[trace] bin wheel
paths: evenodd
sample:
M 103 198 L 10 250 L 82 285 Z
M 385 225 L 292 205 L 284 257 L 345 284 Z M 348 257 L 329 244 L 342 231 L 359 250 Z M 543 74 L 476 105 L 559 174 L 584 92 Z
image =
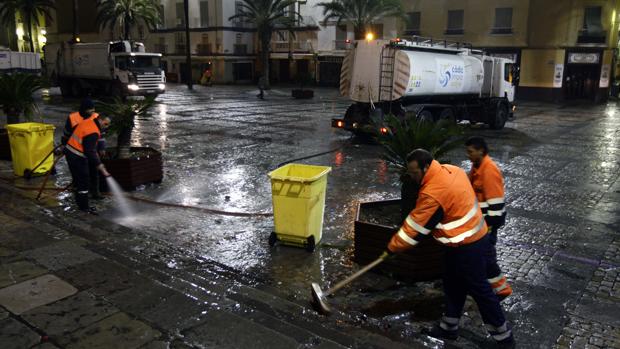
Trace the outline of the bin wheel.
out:
M 32 171 L 29 169 L 25 169 L 23 173 L 23 177 L 28 180 L 32 178 Z
M 268 241 L 270 246 L 273 247 L 277 241 L 277 236 L 275 232 L 272 232 L 269 237 L 269 239 Z
M 307 240 L 306 251 L 311 252 L 313 252 L 315 248 L 315 241 L 314 236 L 311 236 L 307 238 Z

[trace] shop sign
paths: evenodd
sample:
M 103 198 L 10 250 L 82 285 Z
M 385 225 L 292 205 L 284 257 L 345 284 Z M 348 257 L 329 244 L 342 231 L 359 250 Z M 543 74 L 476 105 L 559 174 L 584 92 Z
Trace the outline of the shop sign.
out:
M 569 53 L 568 59 L 568 63 L 583 64 L 598 64 L 600 59 L 600 54 L 598 53 Z
M 601 88 L 605 88 L 609 87 L 610 69 L 611 68 L 609 64 L 606 64 L 602 66 L 600 79 L 599 86 Z
M 564 64 L 555 64 L 554 77 L 553 87 L 556 88 L 561 88 L 562 86 L 563 76 L 563 72 Z

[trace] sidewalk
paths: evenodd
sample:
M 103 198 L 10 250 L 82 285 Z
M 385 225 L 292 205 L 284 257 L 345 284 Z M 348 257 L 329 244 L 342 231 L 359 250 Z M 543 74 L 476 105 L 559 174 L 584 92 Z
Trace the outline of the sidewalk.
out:
M 3 225 L 0 236 L 0 348 L 183 348 L 196 347 L 239 348 L 335 348 L 354 347 L 393 348 L 422 347 L 413 341 L 407 346 L 376 334 L 344 324 L 334 326 L 310 309 L 309 305 L 288 300 L 275 289 L 234 271 L 224 266 L 179 254 L 175 265 L 159 260 L 160 255 L 171 253 L 168 247 L 138 232 L 89 215 L 63 212 L 59 209 L 41 207 L 4 182 L 0 182 L 0 220 Z

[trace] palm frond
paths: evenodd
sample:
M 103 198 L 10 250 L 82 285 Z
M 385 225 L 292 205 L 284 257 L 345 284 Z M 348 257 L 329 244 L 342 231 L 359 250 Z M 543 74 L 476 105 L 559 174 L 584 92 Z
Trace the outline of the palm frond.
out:
M 38 112 L 37 104 L 34 98 L 35 92 L 42 88 L 43 84 L 42 80 L 37 76 L 31 74 L 15 73 L 10 75 L 6 74 L 0 75 L 0 103 L 5 111 L 13 109 L 23 115 L 27 120 L 31 120 L 34 114 Z

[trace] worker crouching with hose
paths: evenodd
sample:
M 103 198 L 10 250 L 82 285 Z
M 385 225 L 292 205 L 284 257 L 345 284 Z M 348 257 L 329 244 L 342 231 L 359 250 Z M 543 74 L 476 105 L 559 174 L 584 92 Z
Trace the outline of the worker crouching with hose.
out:
M 445 312 L 439 323 L 430 332 L 430 336 L 455 340 L 458 336 L 459 323 L 467 295 L 471 295 L 477 304 L 484 322 L 491 336 L 502 347 L 514 347 L 514 339 L 504 315 L 498 299 L 487 279 L 487 265 L 493 262 L 490 251 L 492 247 L 487 232 L 488 228 L 467 175 L 463 170 L 455 166 L 439 164 L 427 150 L 416 149 L 407 156 L 408 173 L 421 187 L 415 207 L 408 216 L 400 229 L 392 238 L 387 249 L 392 253 L 404 252 L 418 244 L 420 240 L 431 236 L 436 240 L 446 246 L 446 269 L 443 281 L 446 307 Z
M 80 122 L 75 128 L 68 140 L 65 149 L 65 153 L 71 174 L 73 178 L 76 189 L 75 199 L 79 210 L 93 214 L 97 214 L 95 208 L 89 206 L 89 197 L 90 177 L 97 174 L 90 171 L 100 171 L 102 175 L 106 177 L 110 176 L 101 161 L 98 152 L 97 145 L 101 137 L 102 131 L 106 130 L 110 124 L 110 118 L 101 116 L 97 118 L 91 117 Z

